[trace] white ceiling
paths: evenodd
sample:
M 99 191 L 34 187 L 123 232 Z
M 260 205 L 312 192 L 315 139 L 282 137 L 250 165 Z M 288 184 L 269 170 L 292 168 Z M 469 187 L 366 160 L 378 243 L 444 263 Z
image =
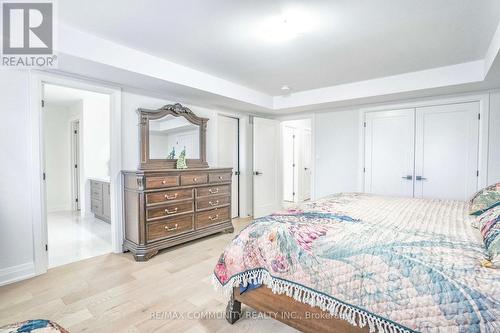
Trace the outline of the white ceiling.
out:
M 66 24 L 88 33 L 248 87 L 270 95 L 281 95 L 280 87 L 285 84 L 290 86 L 293 92 L 388 76 L 483 59 L 500 19 L 500 0 L 434 0 L 430 1 L 408 0 L 358 0 L 290 1 L 222 0 L 214 1 L 200 0 L 156 1 L 112 0 L 88 0 L 83 3 L 77 0 L 58 1 L 59 20 Z M 307 12 L 315 18 L 316 30 L 308 32 L 286 42 L 272 43 L 255 35 L 255 28 L 263 20 L 291 9 Z

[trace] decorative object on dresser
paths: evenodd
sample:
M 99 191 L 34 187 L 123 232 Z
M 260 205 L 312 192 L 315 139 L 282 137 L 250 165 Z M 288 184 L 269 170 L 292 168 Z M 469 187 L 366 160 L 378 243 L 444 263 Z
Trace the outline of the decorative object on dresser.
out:
M 110 185 L 109 181 L 106 181 L 94 179 L 90 179 L 91 205 L 91 211 L 95 217 L 100 219 L 110 224 L 111 213 L 110 194 Z
M 145 261 L 157 254 L 159 250 L 212 234 L 220 232 L 234 232 L 231 220 L 231 188 L 232 168 L 209 168 L 206 159 L 206 128 L 208 119 L 198 117 L 189 109 L 179 104 L 165 106 L 157 110 L 139 109 L 141 147 L 139 171 L 123 171 L 125 238 L 123 248 L 131 251 L 137 261 Z M 186 147 L 186 157 L 187 169 L 175 169 L 177 160 L 166 158 L 173 156 L 172 151 L 181 151 Z

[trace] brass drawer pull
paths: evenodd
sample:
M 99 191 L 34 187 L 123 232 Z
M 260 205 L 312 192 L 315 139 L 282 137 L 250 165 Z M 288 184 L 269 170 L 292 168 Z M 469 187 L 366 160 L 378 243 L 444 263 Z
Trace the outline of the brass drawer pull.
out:
M 176 208 L 172 211 L 171 211 L 168 209 L 163 210 L 166 212 L 164 213 L 171 214 L 176 213 L 178 211 L 178 207 L 174 207 Z
M 214 190 L 210 188 L 209 190 L 208 190 L 210 194 L 217 194 L 219 192 L 219 188 L 217 188 Z
M 163 179 L 162 184 L 166 184 L 166 180 L 164 180 Z
M 209 216 L 209 220 L 213 221 L 218 219 L 219 217 L 218 213 L 217 215 L 213 216 Z
M 219 200 L 214 201 L 216 202 L 209 201 L 209 205 L 214 206 L 218 205 L 219 204 Z
M 168 200 L 172 200 L 177 198 L 178 194 L 179 193 L 176 193 L 172 196 L 170 196 L 167 194 L 164 195 L 164 198 Z
M 175 224 L 175 227 L 171 228 L 168 226 L 163 227 L 165 228 L 165 230 L 169 231 L 173 231 L 178 229 L 178 224 Z
M 197 182 L 197 177 L 194 177 L 193 180 L 193 182 Z

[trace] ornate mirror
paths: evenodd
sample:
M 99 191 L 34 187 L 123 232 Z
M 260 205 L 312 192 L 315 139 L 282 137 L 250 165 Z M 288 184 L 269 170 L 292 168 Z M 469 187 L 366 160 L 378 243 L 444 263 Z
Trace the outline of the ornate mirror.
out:
M 188 168 L 204 168 L 208 167 L 206 160 L 206 127 L 208 119 L 198 117 L 188 108 L 178 103 L 172 105 L 166 105 L 158 110 L 138 109 L 140 124 L 140 136 L 141 142 L 140 147 L 140 162 L 139 169 L 175 169 L 177 160 L 182 151 L 185 151 L 186 159 Z

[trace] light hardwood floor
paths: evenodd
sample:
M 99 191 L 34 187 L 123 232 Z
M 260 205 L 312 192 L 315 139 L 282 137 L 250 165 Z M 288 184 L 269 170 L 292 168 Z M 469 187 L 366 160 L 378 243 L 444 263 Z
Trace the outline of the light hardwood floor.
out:
M 0 287 L 0 326 L 10 323 L 30 319 L 51 319 L 72 332 L 228 332 L 297 332 L 291 328 L 275 320 L 263 317 L 249 308 L 244 308 L 246 317 L 232 325 L 228 324 L 223 316 L 227 302 L 225 298 L 213 289 L 210 279 L 211 273 L 222 250 L 236 234 L 218 234 L 161 252 L 147 262 L 135 262 L 130 253 L 105 255 L 57 267 L 49 270 L 46 274 L 6 286 Z M 233 221 L 237 232 L 249 223 L 251 219 L 235 219 Z M 157 318 L 152 319 L 154 313 Z

